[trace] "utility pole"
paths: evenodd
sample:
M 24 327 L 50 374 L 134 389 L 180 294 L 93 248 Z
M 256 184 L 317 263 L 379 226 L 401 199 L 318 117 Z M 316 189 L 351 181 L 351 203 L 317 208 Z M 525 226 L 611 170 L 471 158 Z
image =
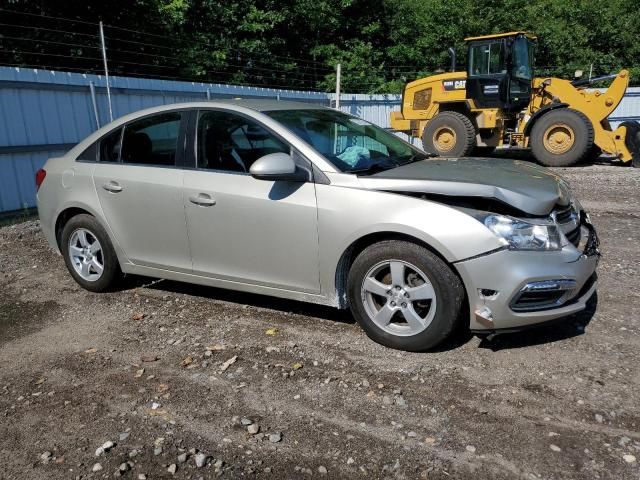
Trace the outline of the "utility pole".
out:
M 593 63 L 591 63 L 590 66 L 589 77 L 589 81 L 591 81 L 593 69 Z
M 112 104 L 110 90 L 108 69 L 107 62 L 106 49 L 103 28 L 103 24 L 100 20 L 99 25 L 100 35 L 104 68 L 105 72 L 106 86 L 108 100 L 109 114 L 110 121 L 113 121 L 113 117 Z
M 336 67 L 336 99 L 335 108 L 339 110 L 340 108 L 340 102 L 341 80 L 341 65 L 339 62 Z

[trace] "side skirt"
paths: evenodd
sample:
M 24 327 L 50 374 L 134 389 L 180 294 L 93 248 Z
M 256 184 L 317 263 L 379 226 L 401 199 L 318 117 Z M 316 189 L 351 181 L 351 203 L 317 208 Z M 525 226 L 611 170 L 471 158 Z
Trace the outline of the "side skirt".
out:
M 251 293 L 317 304 L 335 307 L 339 307 L 338 298 L 330 298 L 326 296 L 264 286 L 208 277 L 187 273 L 176 272 L 157 268 L 134 265 L 130 263 L 120 265 L 124 273 L 178 281 L 183 282 L 231 290 Z

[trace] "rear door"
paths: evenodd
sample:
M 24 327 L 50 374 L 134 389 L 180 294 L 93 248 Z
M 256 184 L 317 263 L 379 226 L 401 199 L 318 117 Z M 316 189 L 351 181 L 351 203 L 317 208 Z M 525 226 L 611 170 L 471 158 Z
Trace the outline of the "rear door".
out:
M 200 112 L 196 122 L 197 142 L 188 149 L 197 159 L 190 160 L 197 168 L 185 170 L 184 193 L 184 204 L 187 220 L 194 273 L 232 281 L 313 293 L 319 292 L 317 213 L 315 188 L 308 161 L 294 151 L 294 158 L 302 169 L 307 169 L 309 182 L 268 181 L 255 179 L 248 173 L 252 163 L 263 155 L 278 152 L 291 153 L 291 146 L 256 121 L 245 116 L 230 111 L 206 110 Z
M 139 265 L 186 272 L 191 272 L 191 263 L 182 197 L 184 145 L 184 125 L 187 116 L 185 112 L 174 111 L 155 114 L 133 121 L 116 130 L 102 139 L 99 148 L 99 160 L 94 171 L 94 183 L 104 215 L 116 238 L 130 261 Z

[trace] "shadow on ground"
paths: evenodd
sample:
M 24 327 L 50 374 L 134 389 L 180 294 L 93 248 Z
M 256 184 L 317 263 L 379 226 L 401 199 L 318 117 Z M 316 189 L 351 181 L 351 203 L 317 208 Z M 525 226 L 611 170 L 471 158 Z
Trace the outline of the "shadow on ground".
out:
M 139 277 L 130 279 L 127 283 L 127 288 L 146 287 L 154 290 L 180 294 L 237 304 L 238 307 L 250 306 L 297 314 L 349 324 L 356 323 L 349 311 L 322 305 L 285 299 L 263 295 L 192 284 L 167 280 L 154 281 L 153 279 Z
M 42 328 L 47 325 L 48 320 L 57 317 L 60 307 L 56 302 L 50 300 L 42 302 L 22 302 L 13 297 L 0 293 L 0 345 L 15 339 L 25 336 Z

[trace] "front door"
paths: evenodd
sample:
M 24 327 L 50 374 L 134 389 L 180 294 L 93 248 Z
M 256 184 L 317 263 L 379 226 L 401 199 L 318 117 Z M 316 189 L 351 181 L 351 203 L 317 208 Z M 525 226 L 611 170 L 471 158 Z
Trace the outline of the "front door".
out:
M 257 180 L 248 173 L 252 163 L 263 155 L 276 152 L 290 153 L 291 147 L 257 122 L 242 115 L 227 111 L 205 110 L 198 114 L 195 170 L 186 170 L 184 178 L 184 201 L 194 273 L 226 280 L 312 293 L 319 293 L 317 217 L 315 187 L 311 180 L 305 183 Z
M 116 238 L 129 260 L 138 265 L 188 272 L 192 271 L 182 195 L 183 170 L 177 166 L 184 150 L 178 148 L 183 112 L 167 112 L 147 117 L 130 123 L 103 138 L 100 143 L 100 159 L 94 171 L 94 183 L 104 215 Z
M 479 108 L 503 108 L 508 102 L 508 74 L 506 66 L 506 48 L 504 38 L 480 42 L 470 42 L 468 50 L 469 54 L 466 87 L 468 98 L 474 100 L 475 105 Z

